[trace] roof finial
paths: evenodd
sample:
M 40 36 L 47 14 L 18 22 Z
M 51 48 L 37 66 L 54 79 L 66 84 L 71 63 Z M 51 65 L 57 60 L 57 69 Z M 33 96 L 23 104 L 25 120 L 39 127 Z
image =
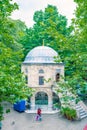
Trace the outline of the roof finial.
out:
M 44 38 L 43 41 L 42 45 L 44 46 Z

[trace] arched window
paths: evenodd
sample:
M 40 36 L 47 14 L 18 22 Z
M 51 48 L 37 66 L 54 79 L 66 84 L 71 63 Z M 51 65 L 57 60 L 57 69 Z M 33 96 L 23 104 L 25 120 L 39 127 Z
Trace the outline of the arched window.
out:
M 40 68 L 39 73 L 44 73 L 43 69 L 41 69 Z
M 40 91 L 42 92 L 37 92 L 35 96 L 35 104 L 38 105 L 47 105 L 48 103 L 48 97 L 47 93 Z
M 56 76 L 56 81 L 57 83 L 60 79 L 60 73 L 57 73 Z

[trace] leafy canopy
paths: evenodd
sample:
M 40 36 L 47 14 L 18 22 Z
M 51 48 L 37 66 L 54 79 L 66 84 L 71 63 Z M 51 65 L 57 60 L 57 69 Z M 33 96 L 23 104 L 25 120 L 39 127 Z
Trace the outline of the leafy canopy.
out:
M 3 114 L 2 103 L 4 101 L 8 101 L 12 103 L 17 100 L 24 98 L 28 98 L 27 97 L 32 95 L 32 89 L 28 88 L 25 83 L 25 79 L 22 73 L 21 72 L 20 67 L 21 69 L 21 64 L 23 56 L 23 49 L 21 45 L 21 44 L 18 43 L 19 39 L 18 41 L 19 36 L 18 38 L 15 32 L 14 34 L 13 31 L 15 31 L 15 22 L 8 18 L 13 10 L 18 9 L 18 7 L 16 3 L 12 3 L 12 0 L 1 0 L 0 3 L 0 120 L 4 119 L 3 118 Z M 21 36 L 22 34 L 22 33 L 21 30 L 20 31 Z M 15 37 L 14 35 L 15 33 Z M 18 22 L 17 23 L 18 25 Z M 20 23 L 21 25 L 21 22 Z

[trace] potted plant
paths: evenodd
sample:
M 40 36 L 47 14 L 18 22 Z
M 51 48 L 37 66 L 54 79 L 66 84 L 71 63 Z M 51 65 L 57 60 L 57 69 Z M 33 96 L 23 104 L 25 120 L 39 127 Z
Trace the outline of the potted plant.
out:
M 75 109 L 68 107 L 63 107 L 61 108 L 61 112 L 67 119 L 72 120 L 74 120 L 76 117 L 77 116 L 76 111 Z

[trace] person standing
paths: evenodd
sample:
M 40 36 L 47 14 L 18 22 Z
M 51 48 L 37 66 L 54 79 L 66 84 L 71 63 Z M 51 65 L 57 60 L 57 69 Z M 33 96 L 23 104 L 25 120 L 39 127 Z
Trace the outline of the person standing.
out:
M 39 107 L 37 110 L 37 115 L 36 120 L 37 120 L 41 121 L 42 117 L 41 116 L 41 109 Z

